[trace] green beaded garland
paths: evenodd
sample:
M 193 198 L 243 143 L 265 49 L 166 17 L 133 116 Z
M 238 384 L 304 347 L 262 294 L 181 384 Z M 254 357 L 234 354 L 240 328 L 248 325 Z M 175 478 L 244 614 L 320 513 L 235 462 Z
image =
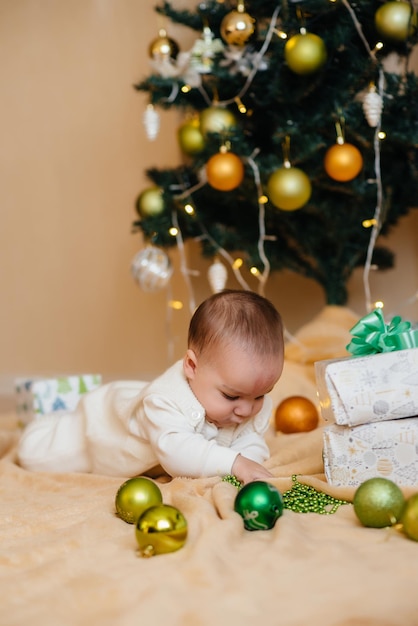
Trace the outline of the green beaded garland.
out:
M 236 476 L 232 475 L 227 475 L 222 478 L 223 482 L 227 482 L 231 484 L 239 489 L 242 487 L 242 483 L 240 482 Z
M 338 499 L 317 490 L 313 487 L 299 482 L 296 475 L 292 475 L 292 487 L 287 491 L 282 494 L 283 504 L 283 508 L 299 513 L 313 513 L 329 515 L 335 513 L 341 505 L 350 503 L 342 499 Z M 244 485 L 233 475 L 227 475 L 222 478 L 222 480 L 231 484 L 239 489 Z
M 337 499 L 327 494 L 320 492 L 313 487 L 305 484 L 300 483 L 297 479 L 297 475 L 292 475 L 292 488 L 282 494 L 284 504 L 284 508 L 299 513 L 303 513 L 332 514 L 336 512 L 341 505 L 349 503 L 345 500 Z

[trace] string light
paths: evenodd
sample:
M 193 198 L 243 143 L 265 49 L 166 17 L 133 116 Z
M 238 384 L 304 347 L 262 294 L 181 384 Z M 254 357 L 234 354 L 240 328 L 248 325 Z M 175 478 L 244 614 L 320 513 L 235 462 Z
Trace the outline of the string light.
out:
M 243 263 L 243 262 L 242 258 L 239 257 L 235 259 L 232 264 L 232 269 L 236 270 L 242 267 Z
M 250 268 L 250 272 L 252 275 L 257 277 L 260 276 L 260 272 L 257 267 L 253 266 Z
M 184 306 L 182 302 L 178 300 L 169 300 L 168 305 L 171 309 L 177 310 L 181 310 L 183 307 Z
M 284 40 L 288 38 L 288 37 L 287 33 L 281 30 L 274 29 L 274 32 L 279 38 Z
M 386 139 L 386 135 L 387 136 L 385 132 L 383 131 L 379 131 L 377 135 L 380 140 L 382 140 Z
M 193 215 L 195 214 L 195 210 L 193 206 L 189 203 L 187 203 L 184 207 L 184 211 L 189 215 Z
M 241 114 L 245 114 L 247 112 L 247 108 L 246 107 L 238 96 L 235 99 L 236 104 L 238 109 Z
M 174 237 L 176 237 L 177 236 L 179 231 L 178 230 L 176 227 L 171 227 L 169 230 L 169 234 Z
M 374 308 L 377 309 L 383 309 L 384 307 L 384 303 L 381 301 L 378 301 L 374 302 Z
M 188 94 L 191 90 L 191 86 L 187 84 L 186 84 L 181 87 L 181 91 L 186 94 L 187 92 Z
M 373 218 L 374 219 L 369 219 L 363 220 L 362 225 L 365 228 L 369 228 L 375 225 L 376 224 L 376 220 Z

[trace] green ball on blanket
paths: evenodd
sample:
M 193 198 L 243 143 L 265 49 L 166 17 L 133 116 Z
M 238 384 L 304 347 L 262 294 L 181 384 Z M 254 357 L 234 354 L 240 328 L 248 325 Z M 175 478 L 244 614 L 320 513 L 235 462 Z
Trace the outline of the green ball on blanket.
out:
M 264 481 L 254 481 L 242 487 L 235 498 L 234 510 L 241 515 L 244 521 L 244 527 L 248 530 L 267 530 L 273 528 L 278 518 L 282 515 L 284 506 L 281 493 L 271 484 Z
M 393 481 L 382 477 L 374 477 L 363 482 L 356 490 L 353 500 L 354 511 L 359 520 L 364 526 L 376 528 L 381 528 L 395 525 L 401 518 L 405 505 L 405 499 L 401 490 Z
M 162 494 L 156 483 L 149 479 L 144 477 L 134 477 L 124 482 L 118 489 L 115 499 L 115 506 L 117 515 L 126 522 L 132 524 L 136 523 L 140 515 L 145 511 L 152 506 L 157 505 L 162 503 Z

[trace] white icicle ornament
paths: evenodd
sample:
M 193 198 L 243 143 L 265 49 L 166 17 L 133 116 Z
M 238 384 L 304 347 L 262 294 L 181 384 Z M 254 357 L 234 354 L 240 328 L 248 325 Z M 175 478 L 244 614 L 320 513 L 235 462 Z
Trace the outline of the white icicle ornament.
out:
M 379 125 L 383 108 L 383 100 L 381 96 L 377 91 L 375 86 L 371 86 L 369 90 L 364 96 L 362 105 L 364 114 L 369 125 L 374 128 Z
M 217 293 L 221 291 L 225 288 L 226 283 L 228 274 L 227 275 L 227 270 L 223 264 L 219 261 L 215 260 L 209 268 L 207 274 L 209 283 L 211 287 L 213 293 Z
M 158 135 L 159 130 L 160 126 L 160 115 L 152 104 L 148 104 L 143 116 L 143 121 L 146 133 L 149 140 L 151 141 L 155 140 Z

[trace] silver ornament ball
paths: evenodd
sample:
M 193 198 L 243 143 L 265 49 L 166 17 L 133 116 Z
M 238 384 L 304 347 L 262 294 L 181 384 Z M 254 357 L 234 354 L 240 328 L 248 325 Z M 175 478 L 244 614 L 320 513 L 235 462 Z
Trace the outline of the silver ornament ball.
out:
M 168 255 L 161 249 L 152 245 L 150 245 L 135 255 L 131 265 L 131 272 L 134 278 L 142 289 L 147 292 L 156 292 L 167 286 L 172 275 L 173 269 Z

